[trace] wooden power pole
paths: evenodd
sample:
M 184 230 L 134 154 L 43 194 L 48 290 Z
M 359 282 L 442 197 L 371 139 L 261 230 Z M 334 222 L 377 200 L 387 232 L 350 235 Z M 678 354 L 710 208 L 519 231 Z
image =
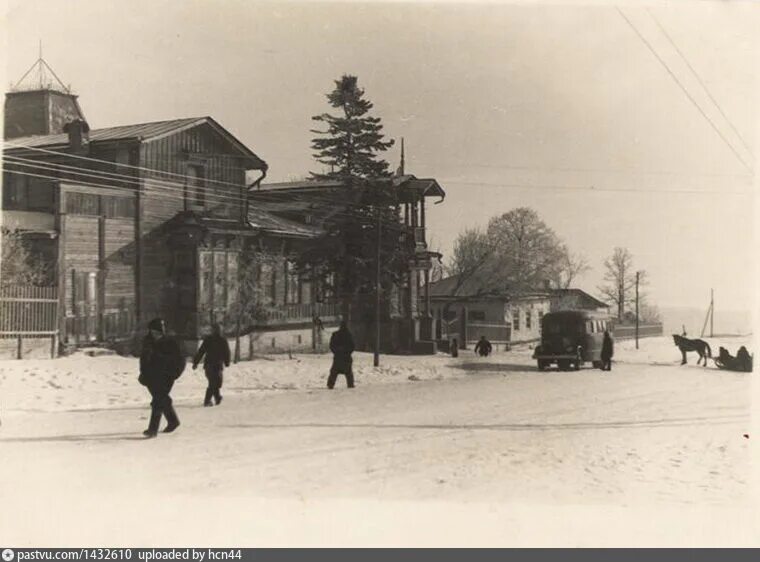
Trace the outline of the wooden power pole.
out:
M 377 213 L 377 236 L 376 291 L 376 317 L 375 328 L 376 332 L 375 337 L 375 346 L 373 363 L 375 367 L 379 366 L 380 335 L 381 325 L 380 319 L 381 309 L 381 263 L 381 216 L 380 209 L 378 206 Z
M 636 273 L 635 296 L 635 345 L 636 349 L 639 349 L 639 287 L 640 273 L 638 270 Z

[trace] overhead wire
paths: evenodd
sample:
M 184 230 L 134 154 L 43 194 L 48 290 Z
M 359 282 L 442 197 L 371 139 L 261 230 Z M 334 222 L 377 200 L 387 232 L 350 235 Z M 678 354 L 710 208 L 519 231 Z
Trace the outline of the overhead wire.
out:
M 752 167 L 746 163 L 736 149 L 727 139 L 698 103 L 689 92 L 651 44 L 641 33 L 633 23 L 623 12 L 620 8 L 616 6 L 616 10 L 632 29 L 639 38 L 661 64 L 676 83 L 695 107 L 741 163 L 751 174 L 753 171 Z
M 360 211 L 353 210 L 350 206 L 343 210 L 334 212 L 331 216 L 336 216 L 349 219 L 355 219 L 360 218 L 365 219 L 368 223 L 375 219 Z M 64 179 L 55 175 L 40 174 L 10 169 L 4 171 L 15 175 L 40 178 L 55 181 L 67 181 Z M 112 189 L 118 188 L 125 189 L 124 187 L 114 184 L 99 183 L 91 180 L 71 179 L 72 183 L 76 183 L 88 187 Z M 221 197 L 215 201 L 220 204 L 224 204 L 231 201 L 236 204 L 241 206 L 244 201 L 239 198 Z M 317 202 L 321 201 L 325 203 L 334 205 L 339 203 L 336 199 L 325 196 L 321 197 L 317 197 Z M 161 198 L 169 199 L 184 203 L 186 198 L 174 195 L 161 194 Z M 273 193 L 270 197 L 270 202 L 282 202 Z M 160 218 L 167 219 L 166 215 L 155 215 L 154 213 L 153 218 Z M 394 228 L 385 223 L 384 228 Z M 208 200 L 214 203 L 215 199 L 207 197 Z M 396 231 L 403 231 L 403 227 L 399 227 Z M 134 193 L 134 189 L 129 189 L 129 193 Z M 149 216 L 144 211 L 142 216 Z M 41 171 L 49 171 L 46 167 Z M 77 175 L 90 175 L 80 173 Z M 136 181 L 133 177 L 131 181 Z M 312 196 L 311 201 L 315 200 Z
M 750 155 L 752 154 L 752 150 L 738 130 L 723 110 L 721 106 L 712 94 L 705 83 L 681 50 L 653 13 L 650 8 L 646 8 L 647 11 L 665 37 L 681 58 L 688 67 L 714 105 L 731 128 Z
M 143 176 L 139 178 L 130 175 L 99 171 L 86 168 L 87 172 L 82 172 L 83 168 L 55 163 L 44 163 L 48 166 L 56 166 L 66 169 L 75 170 L 76 175 L 89 175 L 94 178 L 94 174 L 100 174 L 109 177 L 123 178 L 123 181 L 160 189 L 172 190 L 183 193 L 196 194 L 203 193 L 217 202 L 230 201 L 240 204 L 240 197 L 221 194 L 210 194 L 204 187 L 192 188 L 187 185 L 169 180 L 157 180 Z M 270 202 L 277 202 L 282 201 L 273 189 L 268 196 L 266 191 L 255 191 L 255 198 L 260 200 L 269 198 Z M 113 166 L 125 166 L 112 161 L 86 157 L 80 157 L 90 161 Z M 232 183 L 215 180 L 209 180 L 216 183 L 240 189 L 244 187 L 247 193 L 247 187 Z M 339 202 L 328 196 L 321 197 L 322 202 L 334 204 Z M 64 157 L 68 154 L 42 149 L 35 149 L 47 153 L 53 154 Z M 5 155 L 17 161 L 31 162 L 31 160 L 20 157 Z M 155 169 L 129 166 L 161 174 L 165 172 Z M 171 173 L 171 175 L 191 180 L 196 179 L 191 176 Z M 310 199 L 320 201 L 320 196 L 310 195 Z M 345 216 L 360 216 L 355 213 Z

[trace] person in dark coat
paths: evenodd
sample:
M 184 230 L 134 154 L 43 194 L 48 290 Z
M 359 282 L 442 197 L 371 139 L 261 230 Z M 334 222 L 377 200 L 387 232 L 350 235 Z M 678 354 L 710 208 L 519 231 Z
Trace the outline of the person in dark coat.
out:
M 143 340 L 140 361 L 140 369 L 139 382 L 148 388 L 152 398 L 151 405 L 151 414 L 148 428 L 142 433 L 147 437 L 156 437 L 162 415 L 166 418 L 167 424 L 163 432 L 170 433 L 181 424 L 173 407 L 170 392 L 175 381 L 181 374 L 185 366 L 185 360 L 177 341 L 167 335 L 165 325 L 162 319 L 158 318 L 151 321 L 148 325 L 149 332 Z
M 752 358 L 745 346 L 741 346 L 737 352 L 736 361 L 740 370 L 744 372 L 751 372 L 753 368 L 752 363 L 753 363 Z
M 217 324 L 213 324 L 211 335 L 205 337 L 193 360 L 194 371 L 202 359 L 204 362 L 204 369 L 208 384 L 204 401 L 204 406 L 208 407 L 213 405 L 212 398 L 213 397 L 217 406 L 223 401 L 220 391 L 223 381 L 223 371 L 225 366 L 229 368 L 231 355 L 229 345 L 226 338 L 221 335 L 221 327 Z
M 601 354 L 602 370 L 611 371 L 611 360 L 614 354 L 614 344 L 608 330 L 605 330 L 603 338 Z
M 483 335 L 477 343 L 474 349 L 475 353 L 483 357 L 490 355 L 492 348 L 492 344 L 488 341 L 484 335 Z
M 354 388 L 354 377 L 352 367 L 352 359 L 351 355 L 354 350 L 354 340 L 344 320 L 337 331 L 332 334 L 330 341 L 330 349 L 334 356 L 327 383 L 329 389 L 333 388 L 337 379 L 338 374 L 345 374 L 348 388 Z

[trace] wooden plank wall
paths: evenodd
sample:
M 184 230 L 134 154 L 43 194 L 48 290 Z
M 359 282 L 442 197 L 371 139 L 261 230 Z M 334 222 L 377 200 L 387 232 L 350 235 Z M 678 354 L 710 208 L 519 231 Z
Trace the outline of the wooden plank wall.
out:
M 87 216 L 67 215 L 66 226 L 64 255 L 65 286 L 65 311 L 66 315 L 74 314 L 73 305 L 73 285 L 71 281 L 72 270 L 97 272 L 99 268 L 98 216 Z
M 134 307 L 135 298 L 134 257 L 134 220 L 130 218 L 106 218 L 105 223 L 105 241 L 104 239 L 106 272 L 105 279 L 105 312 L 121 310 Z
M 216 215 L 240 219 L 242 214 L 241 195 L 245 185 L 245 172 L 238 153 L 220 136 L 207 125 L 201 126 L 143 144 L 141 148 L 140 167 L 179 175 L 175 176 L 150 171 L 142 170 L 142 186 L 140 210 L 141 261 L 140 268 L 140 309 L 143 323 L 156 316 L 163 316 L 171 323 L 172 309 L 166 304 L 172 291 L 172 254 L 166 242 L 166 234 L 161 227 L 176 214 L 185 209 L 184 193 L 188 164 L 204 161 L 206 179 L 205 210 L 215 210 Z M 219 185 L 215 181 L 228 183 L 234 185 Z M 190 193 L 190 203 L 194 202 L 194 194 Z

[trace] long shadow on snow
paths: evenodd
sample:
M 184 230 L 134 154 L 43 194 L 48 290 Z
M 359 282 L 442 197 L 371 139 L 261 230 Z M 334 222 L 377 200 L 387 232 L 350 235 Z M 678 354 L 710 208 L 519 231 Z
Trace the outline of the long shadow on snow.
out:
M 141 441 L 146 440 L 146 437 L 137 435 L 134 433 L 102 433 L 98 434 L 66 435 L 47 436 L 0 438 L 0 442 L 32 443 L 37 442 L 77 442 L 100 441 L 130 441 L 137 440 Z
M 535 424 L 531 423 L 521 424 L 395 424 L 353 423 L 328 423 L 322 422 L 291 424 L 270 424 L 262 423 L 225 425 L 222 427 L 241 429 L 297 429 L 320 428 L 357 428 L 380 429 L 394 429 L 449 430 L 453 429 L 472 430 L 505 431 L 564 430 L 606 429 L 627 428 L 647 428 L 726 424 L 734 423 L 749 419 L 748 415 L 737 414 L 731 415 L 706 417 L 672 418 L 645 420 L 630 420 L 598 422 L 557 423 Z
M 512 372 L 535 373 L 539 372 L 535 366 L 521 364 L 501 363 L 484 363 L 469 362 L 455 365 L 455 368 L 467 371 L 482 372 Z

